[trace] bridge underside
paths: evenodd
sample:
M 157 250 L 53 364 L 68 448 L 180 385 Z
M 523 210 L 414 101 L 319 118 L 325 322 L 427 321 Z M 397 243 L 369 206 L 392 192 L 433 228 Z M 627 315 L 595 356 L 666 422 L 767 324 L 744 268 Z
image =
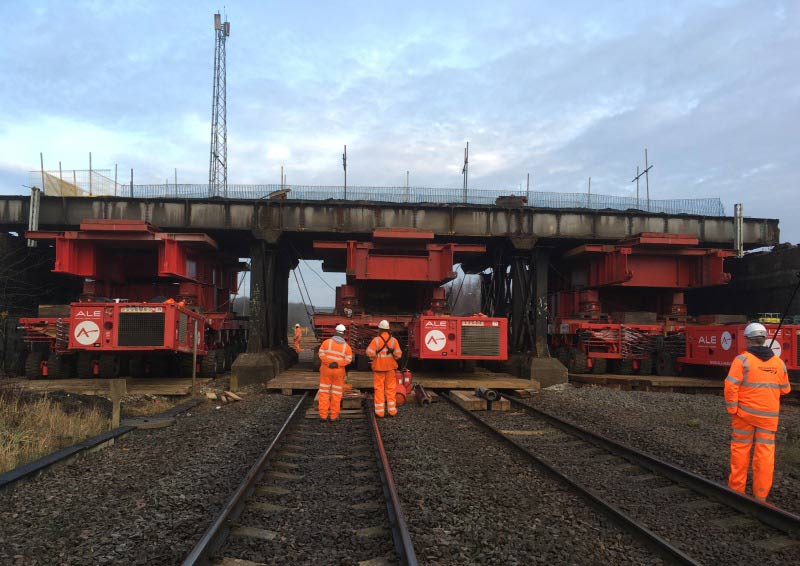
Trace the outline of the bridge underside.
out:
M 38 228 L 52 230 L 76 228 L 84 219 L 114 219 L 145 220 L 165 230 L 206 232 L 217 240 L 227 253 L 252 258 L 251 289 L 251 333 L 248 353 L 239 364 L 240 382 L 269 379 L 291 362 L 286 333 L 289 275 L 299 259 L 319 259 L 312 248 L 313 240 L 368 239 L 376 228 L 411 228 L 433 232 L 438 242 L 482 243 L 487 246 L 487 253 L 463 265 L 466 272 L 491 271 L 485 281 L 482 307 L 485 313 L 509 318 L 509 345 L 514 373 L 528 378 L 533 370 L 545 385 L 540 366 L 531 370 L 530 356 L 547 364 L 547 285 L 550 260 L 568 249 L 590 242 L 610 242 L 645 232 L 687 234 L 697 237 L 701 246 L 732 249 L 735 235 L 734 218 L 684 215 L 651 214 L 639 211 L 543 209 L 471 205 L 401 204 L 343 201 L 252 201 L 215 199 L 199 200 L 150 200 L 110 197 L 80 198 L 42 197 L 38 214 Z M 777 219 L 744 219 L 743 238 L 744 248 L 759 248 L 780 243 Z M 23 232 L 29 224 L 29 197 L 0 197 L 0 225 L 3 231 Z

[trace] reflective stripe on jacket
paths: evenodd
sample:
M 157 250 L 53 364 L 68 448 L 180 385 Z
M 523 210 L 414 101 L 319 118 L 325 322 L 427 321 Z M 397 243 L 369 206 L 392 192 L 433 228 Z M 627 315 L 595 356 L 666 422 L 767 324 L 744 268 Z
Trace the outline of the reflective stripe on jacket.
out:
M 736 357 L 732 363 L 725 381 L 724 393 L 727 412 L 741 417 L 754 425 L 769 430 L 777 430 L 780 405 L 780 396 L 790 392 L 787 369 L 783 361 L 777 355 L 765 361 L 748 352 L 744 352 Z
M 335 361 L 341 368 L 351 363 L 353 355 L 351 348 L 343 338 L 339 336 L 335 336 L 324 341 L 321 345 L 319 351 L 319 356 L 324 365 Z
M 371 341 L 366 350 L 367 356 L 373 361 L 372 368 L 375 371 L 386 371 L 393 370 L 398 368 L 397 360 L 403 356 L 398 341 L 387 332 L 383 331 Z M 394 350 L 390 354 L 389 350 Z

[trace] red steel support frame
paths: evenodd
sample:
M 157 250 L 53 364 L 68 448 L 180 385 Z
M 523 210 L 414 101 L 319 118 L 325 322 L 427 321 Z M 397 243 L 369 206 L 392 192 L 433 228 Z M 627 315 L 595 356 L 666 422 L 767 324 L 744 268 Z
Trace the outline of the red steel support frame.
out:
M 355 353 L 363 355 L 365 347 L 377 332 L 377 323 L 383 319 L 388 320 L 394 333 L 404 342 L 419 339 L 421 320 L 426 316 L 436 316 L 446 327 L 451 323 L 459 327 L 442 334 L 448 345 L 441 348 L 434 357 L 433 350 L 426 350 L 414 342 L 409 352 L 412 357 L 461 360 L 468 359 L 507 359 L 507 321 L 503 319 L 482 318 L 490 328 L 502 328 L 500 351 L 497 355 L 463 355 L 460 343 L 461 325 L 479 324 L 468 317 L 451 317 L 446 314 L 446 302 L 441 285 L 456 278 L 453 266 L 468 255 L 485 253 L 485 246 L 434 242 L 434 233 L 425 231 L 376 229 L 370 242 L 350 240 L 341 242 L 315 241 L 313 247 L 324 260 L 323 270 L 346 273 L 347 283 L 336 289 L 336 306 L 333 314 L 321 313 L 315 315 L 314 323 L 319 336 L 324 339 L 331 335 L 336 324 L 344 321 L 348 327 L 348 336 Z M 376 300 L 376 296 L 389 293 L 386 299 Z

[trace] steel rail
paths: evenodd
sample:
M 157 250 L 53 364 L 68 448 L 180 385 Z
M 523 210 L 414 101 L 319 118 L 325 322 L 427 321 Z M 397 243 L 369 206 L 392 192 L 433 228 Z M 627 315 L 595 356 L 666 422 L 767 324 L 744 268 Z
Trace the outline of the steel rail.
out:
M 698 565 L 696 561 L 672 544 L 629 516 L 612 504 L 604 500 L 590 488 L 579 483 L 562 473 L 545 461 L 534 454 L 527 448 L 504 434 L 499 430 L 456 402 L 447 395 L 447 391 L 436 390 L 440 397 L 444 399 L 493 436 L 512 447 L 520 454 L 541 469 L 559 481 L 568 485 L 576 491 L 598 511 L 606 516 L 623 529 L 638 539 L 655 553 L 671 563 L 681 564 Z
M 252 467 L 242 482 L 197 544 L 181 563 L 185 566 L 194 565 L 210 565 L 216 553 L 224 542 L 230 531 L 231 523 L 239 517 L 244 509 L 246 502 L 255 490 L 255 486 L 261 479 L 266 471 L 265 466 L 288 429 L 300 412 L 301 407 L 309 396 L 306 391 L 293 409 L 267 449 Z
M 371 404 L 367 404 L 364 409 L 369 418 L 375 446 L 377 460 L 392 536 L 396 551 L 400 559 L 401 564 L 405 566 L 417 566 L 418 563 L 408 527 L 403 514 L 396 487 L 380 432 L 379 426 Z
M 559 429 L 646 468 L 690 489 L 706 496 L 742 513 L 753 517 L 763 523 L 786 533 L 797 536 L 800 532 L 800 516 L 763 503 L 687 470 L 669 463 L 617 441 L 595 433 L 503 394 L 514 406 L 549 423 Z

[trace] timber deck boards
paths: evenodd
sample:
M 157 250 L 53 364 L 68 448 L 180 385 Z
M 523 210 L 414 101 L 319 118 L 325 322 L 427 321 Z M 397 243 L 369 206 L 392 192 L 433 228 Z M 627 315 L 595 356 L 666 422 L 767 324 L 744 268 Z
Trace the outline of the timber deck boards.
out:
M 427 374 L 422 372 L 413 374 L 413 383 L 420 383 L 427 389 L 473 389 L 479 386 L 485 386 L 495 389 L 523 389 L 538 388 L 539 384 L 535 381 L 516 378 L 507 374 L 477 371 L 471 374 Z M 287 370 L 269 381 L 265 386 L 270 390 L 317 390 L 319 385 L 319 373 L 307 368 L 294 367 Z M 356 389 L 364 390 L 373 388 L 372 372 L 351 371 L 348 375 L 348 382 Z
M 109 395 L 109 389 L 108 379 L 86 379 L 30 380 L 29 379 L 14 379 L 0 380 L 0 389 L 18 389 L 37 392 L 62 391 L 87 395 Z M 183 396 L 191 393 L 191 378 L 127 378 L 126 389 L 127 394 L 148 394 L 166 396 Z M 198 388 L 208 382 L 211 378 L 197 378 Z
M 708 379 L 689 377 L 645 375 L 589 374 L 577 374 L 569 373 L 569 380 L 574 383 L 625 387 L 644 390 L 668 388 L 705 389 L 711 390 L 724 388 L 724 379 Z

